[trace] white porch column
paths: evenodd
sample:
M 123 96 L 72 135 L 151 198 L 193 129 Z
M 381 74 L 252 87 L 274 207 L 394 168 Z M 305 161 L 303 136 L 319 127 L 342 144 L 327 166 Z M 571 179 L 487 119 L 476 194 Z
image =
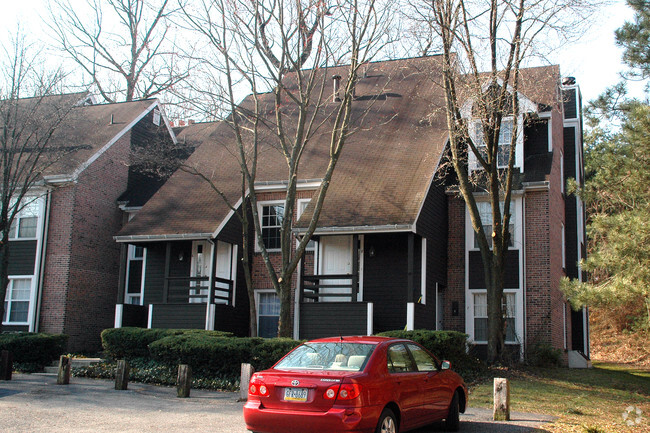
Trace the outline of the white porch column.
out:
M 411 302 L 407 303 L 407 331 L 411 331 L 414 330 L 415 314 L 415 304 L 416 303 Z
M 215 304 L 208 303 L 206 307 L 206 320 L 205 329 L 208 330 L 214 330 L 215 316 L 216 312 L 215 309 Z
M 150 329 L 152 328 L 153 308 L 153 304 L 149 304 L 148 313 L 148 321 L 147 328 Z
M 374 331 L 374 325 L 373 321 L 374 313 L 374 304 L 370 302 L 367 305 L 367 335 L 373 335 Z
M 124 305 L 122 304 L 116 304 L 114 327 L 115 328 L 120 328 L 122 327 L 123 315 L 123 309 Z

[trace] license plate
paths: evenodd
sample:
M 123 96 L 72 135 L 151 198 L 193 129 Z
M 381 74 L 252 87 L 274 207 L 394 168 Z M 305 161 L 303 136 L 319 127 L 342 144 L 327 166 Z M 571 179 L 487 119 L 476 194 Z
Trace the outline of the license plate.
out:
M 308 394 L 308 389 L 304 388 L 285 388 L 284 399 L 286 401 L 291 401 L 306 402 Z

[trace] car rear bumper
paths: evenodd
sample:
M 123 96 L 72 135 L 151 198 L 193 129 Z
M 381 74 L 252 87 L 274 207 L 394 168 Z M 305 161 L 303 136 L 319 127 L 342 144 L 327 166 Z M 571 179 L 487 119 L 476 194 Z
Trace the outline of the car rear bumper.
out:
M 351 433 L 369 433 L 374 432 L 379 414 L 379 407 L 352 408 L 334 407 L 326 412 L 296 411 L 281 409 L 268 409 L 261 405 L 259 401 L 250 401 L 245 404 L 243 411 L 247 429 L 255 432 L 266 433 L 324 433 L 336 433 L 340 432 Z

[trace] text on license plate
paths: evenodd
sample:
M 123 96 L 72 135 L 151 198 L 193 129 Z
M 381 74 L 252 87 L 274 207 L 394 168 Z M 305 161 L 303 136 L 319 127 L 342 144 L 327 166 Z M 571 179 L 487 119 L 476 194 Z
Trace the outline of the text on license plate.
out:
M 308 394 L 308 389 L 304 388 L 285 388 L 284 399 L 286 401 L 293 401 L 306 402 Z

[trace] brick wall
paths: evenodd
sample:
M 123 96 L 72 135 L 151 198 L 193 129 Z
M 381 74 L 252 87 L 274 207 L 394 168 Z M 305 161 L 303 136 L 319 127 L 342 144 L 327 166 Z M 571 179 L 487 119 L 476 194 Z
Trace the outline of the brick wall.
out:
M 447 276 L 448 286 L 443 295 L 444 301 L 443 325 L 444 329 L 465 332 L 465 214 L 465 205 L 463 199 L 458 197 L 449 197 L 448 202 L 448 214 L 449 234 L 448 249 Z M 458 302 L 459 307 L 457 316 L 452 316 L 452 306 L 453 302 Z
M 260 252 L 254 252 L 251 265 L 252 273 L 252 278 L 255 289 L 273 289 L 270 277 L 262 256 Z M 280 191 L 276 192 L 258 193 L 257 198 L 258 202 L 284 200 L 286 196 L 286 192 Z M 292 281 L 291 302 L 291 316 L 293 322 L 294 314 L 295 288 L 297 287 L 298 269 L 293 275 Z M 280 267 L 282 258 L 280 252 L 271 252 L 269 254 L 272 264 L 277 271 Z M 310 199 L 314 194 L 313 190 L 307 191 L 297 191 L 296 196 L 296 200 L 301 199 Z M 309 273 L 313 268 L 313 254 L 307 253 L 309 257 L 306 261 L 306 269 Z M 255 237 L 255 244 L 257 244 L 257 240 Z
M 118 283 L 120 247 L 112 238 L 121 226 L 122 220 L 116 201 L 120 194 L 126 189 L 128 169 L 127 164 L 130 147 L 130 133 L 127 133 L 81 173 L 76 184 L 55 190 L 52 195 L 52 199 L 41 315 L 41 330 L 47 332 L 64 332 L 70 336 L 68 351 L 96 350 L 100 348 L 100 331 L 113 325 Z
M 567 345 L 571 340 L 570 311 L 562 293 L 560 289 L 560 279 L 566 275 L 562 258 L 563 250 L 562 237 L 562 226 L 565 222 L 565 207 L 564 196 L 562 192 L 562 166 L 561 151 L 564 147 L 563 138 L 563 124 L 562 115 L 558 110 L 554 110 L 552 120 L 553 152 L 553 163 L 551 173 L 549 177 L 549 196 L 550 275 L 551 316 L 552 330 L 551 344 L 556 348 L 565 350 L 565 332 Z
M 69 278 L 70 248 L 72 241 L 72 218 L 74 207 L 74 197 L 76 190 L 76 185 L 68 185 L 53 190 L 51 194 L 50 208 L 43 281 L 41 308 L 39 320 L 39 330 L 43 332 L 56 333 L 64 333 L 64 327 Z
M 552 332 L 550 327 L 551 313 L 551 304 L 550 287 L 551 283 L 550 262 L 549 213 L 549 196 L 547 191 L 528 191 L 525 197 L 525 244 L 526 260 L 525 264 L 526 306 L 526 328 L 527 332 L 526 339 L 529 346 L 537 342 L 550 342 Z

